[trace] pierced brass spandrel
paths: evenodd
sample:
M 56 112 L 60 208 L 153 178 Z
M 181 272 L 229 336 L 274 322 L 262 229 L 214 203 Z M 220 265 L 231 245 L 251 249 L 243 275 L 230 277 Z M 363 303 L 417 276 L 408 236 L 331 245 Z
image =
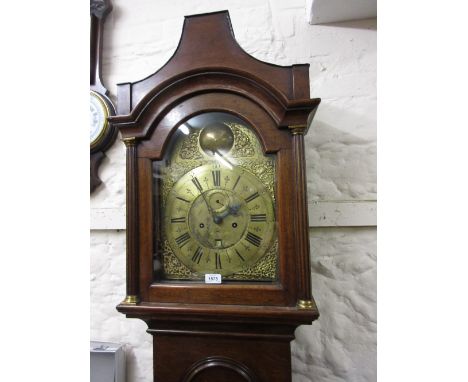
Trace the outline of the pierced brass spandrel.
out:
M 167 279 L 190 279 L 194 277 L 193 273 L 182 263 L 178 259 L 172 251 L 167 240 L 164 241 L 163 264 Z
M 196 160 L 203 159 L 203 156 L 199 149 L 198 143 L 199 141 L 199 134 L 200 134 L 199 130 L 194 130 L 189 134 L 188 138 L 182 140 L 181 145 L 179 152 L 179 156 L 181 160 Z
M 260 152 L 261 154 L 261 149 L 259 150 L 257 139 L 255 136 L 253 136 L 254 133 L 245 129 L 242 125 L 234 123 L 227 123 L 227 125 L 231 127 L 235 137 L 234 142 L 235 142 L 232 154 L 231 153 L 232 157 L 236 158 L 253 157 Z

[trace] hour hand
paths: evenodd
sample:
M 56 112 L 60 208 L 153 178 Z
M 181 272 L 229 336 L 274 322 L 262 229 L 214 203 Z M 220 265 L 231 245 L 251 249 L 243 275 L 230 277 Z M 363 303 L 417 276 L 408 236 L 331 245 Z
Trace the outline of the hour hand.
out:
M 231 205 L 229 205 L 229 213 L 233 215 L 237 215 L 237 214 L 241 207 L 241 203 L 237 202 L 236 202 Z

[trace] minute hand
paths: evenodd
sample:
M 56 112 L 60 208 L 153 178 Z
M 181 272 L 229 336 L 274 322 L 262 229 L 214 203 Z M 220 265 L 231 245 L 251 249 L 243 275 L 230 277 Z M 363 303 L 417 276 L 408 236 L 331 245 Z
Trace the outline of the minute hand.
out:
M 222 222 L 222 218 L 218 217 L 219 216 L 215 215 L 213 210 L 209 204 L 204 193 L 200 190 L 199 190 L 204 200 L 208 210 L 212 218 L 214 223 L 218 224 Z

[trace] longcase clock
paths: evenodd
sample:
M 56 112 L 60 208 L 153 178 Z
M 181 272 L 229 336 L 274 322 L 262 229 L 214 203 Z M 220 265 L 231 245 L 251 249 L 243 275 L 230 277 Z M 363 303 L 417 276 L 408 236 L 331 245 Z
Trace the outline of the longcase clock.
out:
M 308 65 L 277 66 L 260 61 L 247 54 L 235 41 L 228 11 L 186 17 L 179 45 L 172 58 L 156 73 L 138 82 L 118 85 L 118 115 L 110 118 L 111 124 L 121 131 L 127 154 L 127 296 L 117 309 L 128 317 L 143 319 L 154 338 L 154 380 L 163 382 L 202 381 L 291 381 L 290 344 L 297 326 L 310 323 L 319 317 L 311 292 L 304 148 L 304 136 L 321 99 L 309 99 Z

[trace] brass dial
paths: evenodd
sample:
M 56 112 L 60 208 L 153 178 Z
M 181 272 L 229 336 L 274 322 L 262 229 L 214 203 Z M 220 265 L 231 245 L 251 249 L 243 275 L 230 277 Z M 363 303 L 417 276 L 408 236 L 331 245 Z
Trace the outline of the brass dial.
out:
M 270 282 L 278 279 L 278 240 L 275 211 L 276 158 L 274 154 L 265 154 L 260 140 L 252 126 L 234 115 L 222 112 L 207 112 L 193 117 L 181 124 L 172 137 L 161 160 L 153 162 L 153 192 L 156 216 L 153 265 L 155 280 L 177 280 L 198 281 L 203 280 L 206 273 L 217 273 L 223 275 L 223 281 L 260 281 Z
M 225 167 L 217 163 L 200 166 L 188 172 L 175 183 L 168 196 L 165 210 L 164 225 L 169 243 L 176 257 L 195 274 L 216 273 L 226 276 L 250 267 L 262 257 L 270 247 L 274 235 L 275 221 L 273 202 L 269 193 L 259 179 L 243 167 Z

